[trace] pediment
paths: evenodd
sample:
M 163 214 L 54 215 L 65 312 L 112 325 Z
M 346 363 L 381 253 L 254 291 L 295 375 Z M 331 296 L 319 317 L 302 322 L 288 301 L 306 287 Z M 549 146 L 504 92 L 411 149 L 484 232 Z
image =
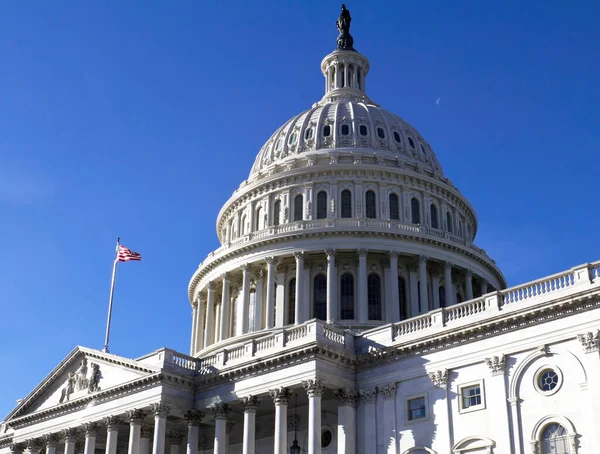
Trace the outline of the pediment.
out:
M 155 368 L 135 361 L 99 351 L 82 347 L 77 347 L 8 415 L 5 421 L 10 424 L 10 421 L 55 407 L 64 406 L 94 394 L 109 390 L 159 372 L 160 368 Z

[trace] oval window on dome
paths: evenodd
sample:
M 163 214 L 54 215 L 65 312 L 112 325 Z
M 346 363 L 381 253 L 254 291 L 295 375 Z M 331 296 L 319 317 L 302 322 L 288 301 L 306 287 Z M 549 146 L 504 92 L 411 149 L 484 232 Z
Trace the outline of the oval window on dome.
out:
M 275 150 L 276 148 L 276 151 L 280 151 L 282 149 L 283 141 L 281 138 L 276 142 Z
M 393 136 L 394 136 L 394 140 L 398 143 L 401 143 L 401 139 L 400 134 L 396 131 L 394 131 Z
M 423 144 L 420 144 L 421 150 L 424 155 L 426 155 L 426 152 Z
M 289 142 L 292 145 L 296 143 L 297 139 L 297 132 L 293 132 L 290 137 Z
M 305 140 L 309 140 L 312 139 L 313 135 L 313 128 L 311 127 L 312 128 L 308 128 L 305 133 Z
M 347 124 L 343 124 L 341 127 L 341 134 L 344 135 L 348 135 L 349 133 L 349 126 Z
M 385 132 L 383 128 L 379 127 L 377 129 L 377 134 L 380 139 L 385 139 Z
M 411 148 L 415 148 L 414 142 L 412 138 L 408 137 L 410 138 L 408 138 L 409 144 L 411 147 Z
M 366 125 L 360 125 L 359 130 L 361 136 L 367 136 L 368 134 L 368 129 Z
M 326 137 L 330 136 L 331 134 L 331 129 L 330 125 L 325 125 L 323 129 L 323 136 Z

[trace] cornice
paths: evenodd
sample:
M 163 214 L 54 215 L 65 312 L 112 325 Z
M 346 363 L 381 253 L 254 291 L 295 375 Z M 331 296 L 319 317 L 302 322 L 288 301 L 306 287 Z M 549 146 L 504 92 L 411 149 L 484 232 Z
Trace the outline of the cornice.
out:
M 190 301 L 194 300 L 198 285 L 205 275 L 218 266 L 236 257 L 244 255 L 264 246 L 277 244 L 314 237 L 337 236 L 352 236 L 356 235 L 362 237 L 386 237 L 429 244 L 449 251 L 456 252 L 476 261 L 487 269 L 497 278 L 500 283 L 505 284 L 506 281 L 501 271 L 489 257 L 459 244 L 444 240 L 431 236 L 412 235 L 408 232 L 352 230 L 345 230 L 341 228 L 331 229 L 298 230 L 264 238 L 245 243 L 236 248 L 232 248 L 222 255 L 210 260 L 205 260 L 192 276 L 188 289 L 188 297 Z M 273 256 L 272 250 L 265 255 Z

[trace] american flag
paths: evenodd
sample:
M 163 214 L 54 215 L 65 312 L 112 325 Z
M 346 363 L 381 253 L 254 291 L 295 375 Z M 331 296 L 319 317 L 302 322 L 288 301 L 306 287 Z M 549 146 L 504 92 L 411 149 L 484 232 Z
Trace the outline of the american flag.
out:
M 140 261 L 141 259 L 141 254 L 140 254 L 136 252 L 132 251 L 126 247 L 121 245 L 119 245 L 119 247 L 117 255 L 117 260 L 120 262 L 126 262 L 131 260 L 136 261 Z

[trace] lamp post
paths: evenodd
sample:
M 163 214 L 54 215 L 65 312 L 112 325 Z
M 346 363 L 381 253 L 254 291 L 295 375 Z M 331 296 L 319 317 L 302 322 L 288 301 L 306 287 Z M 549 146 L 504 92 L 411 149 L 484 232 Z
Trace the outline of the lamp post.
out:
M 290 454 L 299 454 L 301 453 L 301 449 L 299 445 L 298 446 L 297 435 L 297 427 L 298 423 L 297 416 L 297 398 L 298 396 L 296 392 L 295 399 L 294 421 L 294 439 L 292 444 L 290 447 Z

